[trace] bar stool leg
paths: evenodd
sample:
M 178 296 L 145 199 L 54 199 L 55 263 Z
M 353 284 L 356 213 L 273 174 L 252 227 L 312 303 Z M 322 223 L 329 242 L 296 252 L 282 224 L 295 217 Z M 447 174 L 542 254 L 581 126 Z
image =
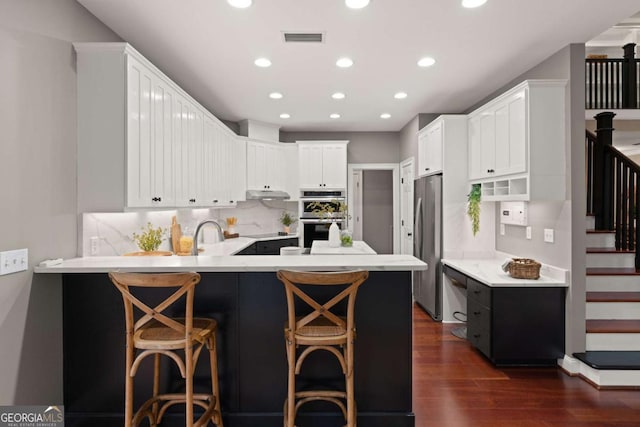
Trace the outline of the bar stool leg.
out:
M 221 406 L 218 376 L 217 353 L 217 347 L 216 338 L 215 334 L 210 337 L 208 344 L 210 361 L 210 370 L 212 378 L 212 392 L 215 399 L 216 399 L 215 410 L 212 420 L 217 427 L 223 427 L 223 422 L 221 414 Z
M 158 352 L 154 356 L 154 369 L 153 392 L 153 396 L 157 397 L 159 393 L 160 371 L 161 356 Z M 152 415 L 153 419 L 151 423 L 151 427 L 156 427 L 158 422 L 158 413 L 159 405 L 156 401 L 152 406 Z
M 347 371 L 345 380 L 346 380 L 347 420 L 347 427 L 355 427 L 356 423 L 355 415 L 354 384 L 354 376 L 353 344 L 352 339 L 349 339 L 346 346 L 346 355 Z
M 126 356 L 125 387 L 125 414 L 124 427 L 132 427 L 133 411 L 133 395 L 134 379 L 131 375 L 131 373 L 133 362 L 133 356 L 134 350 L 131 343 L 127 341 Z
M 186 404 L 186 420 L 185 427 L 193 427 L 193 372 L 194 368 L 193 363 L 193 348 L 192 344 L 188 344 L 185 350 L 186 384 L 185 396 Z
M 286 427 L 295 427 L 295 377 L 295 347 L 291 341 L 287 338 L 287 348 L 288 370 L 288 385 L 287 402 L 285 410 L 285 415 Z

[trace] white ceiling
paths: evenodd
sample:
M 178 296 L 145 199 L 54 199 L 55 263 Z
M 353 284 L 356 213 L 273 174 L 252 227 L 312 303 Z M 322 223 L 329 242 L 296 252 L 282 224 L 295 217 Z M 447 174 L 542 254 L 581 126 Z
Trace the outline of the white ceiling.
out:
M 358 11 L 346 8 L 343 0 L 254 0 L 253 6 L 243 10 L 230 7 L 225 0 L 77 0 L 87 9 L 137 49 L 221 119 L 236 121 L 248 118 L 281 125 L 285 131 L 397 131 L 419 113 L 461 112 L 569 43 L 583 43 L 639 10 L 639 0 L 491 0 L 479 9 L 463 9 L 459 0 L 372 0 L 367 8 Z M 280 33 L 284 31 L 321 31 L 326 33 L 326 42 L 321 44 L 285 44 Z M 351 69 L 338 69 L 334 63 L 341 56 L 351 56 L 355 64 Z M 274 65 L 266 69 L 255 67 L 252 62 L 261 55 L 270 58 Z M 437 65 L 424 69 L 415 65 L 422 56 L 433 56 Z M 347 94 L 346 100 L 333 100 L 330 95 L 338 90 Z M 284 93 L 284 99 L 272 100 L 267 95 L 274 91 Z M 396 100 L 393 96 L 398 91 L 408 92 L 408 99 Z M 337 120 L 330 119 L 328 114 L 336 112 L 343 116 Z M 386 112 L 393 116 L 384 121 L 378 116 Z M 290 113 L 291 119 L 280 119 L 279 114 Z

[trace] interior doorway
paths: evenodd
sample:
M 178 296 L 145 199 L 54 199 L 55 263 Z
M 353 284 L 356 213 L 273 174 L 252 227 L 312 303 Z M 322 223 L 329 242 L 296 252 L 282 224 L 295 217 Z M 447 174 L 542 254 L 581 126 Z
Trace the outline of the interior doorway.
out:
M 414 206 L 414 158 L 412 157 L 400 163 L 401 177 L 400 212 L 401 220 L 400 228 L 401 232 L 401 249 L 400 253 L 404 254 L 413 255 L 414 252 L 413 247 L 414 241 L 413 230 L 414 214 L 413 210 Z
M 399 166 L 395 164 L 348 164 L 348 203 L 350 216 L 349 229 L 353 234 L 355 240 L 363 240 L 373 248 L 378 254 L 385 254 L 400 253 L 399 182 Z

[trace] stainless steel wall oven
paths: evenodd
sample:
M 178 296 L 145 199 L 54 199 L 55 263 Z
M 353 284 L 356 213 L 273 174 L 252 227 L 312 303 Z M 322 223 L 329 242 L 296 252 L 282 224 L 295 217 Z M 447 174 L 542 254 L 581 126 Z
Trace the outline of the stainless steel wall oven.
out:
M 313 240 L 328 240 L 328 229 L 332 222 L 336 222 L 341 229 L 346 229 L 346 219 L 343 213 L 339 211 L 339 207 L 340 203 L 345 204 L 346 200 L 345 191 L 331 191 L 313 190 L 311 191 L 302 191 L 299 204 L 301 242 L 305 248 L 310 248 L 312 244 Z M 312 211 L 320 205 L 332 207 L 333 212 L 327 215 L 320 216 Z

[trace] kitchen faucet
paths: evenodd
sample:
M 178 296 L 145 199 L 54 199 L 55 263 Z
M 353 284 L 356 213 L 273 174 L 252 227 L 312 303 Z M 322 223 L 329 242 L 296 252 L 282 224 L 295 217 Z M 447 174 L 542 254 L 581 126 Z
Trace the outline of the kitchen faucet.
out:
M 223 241 L 225 240 L 222 228 L 218 222 L 210 219 L 211 220 L 205 220 L 199 223 L 196 228 L 193 239 L 192 255 L 199 255 L 198 248 L 198 237 L 200 230 L 204 225 L 209 224 L 215 225 L 217 229 L 218 233 L 218 240 Z

